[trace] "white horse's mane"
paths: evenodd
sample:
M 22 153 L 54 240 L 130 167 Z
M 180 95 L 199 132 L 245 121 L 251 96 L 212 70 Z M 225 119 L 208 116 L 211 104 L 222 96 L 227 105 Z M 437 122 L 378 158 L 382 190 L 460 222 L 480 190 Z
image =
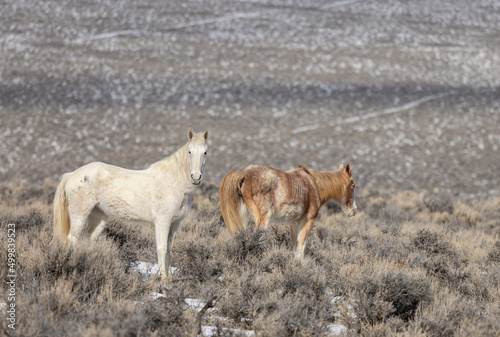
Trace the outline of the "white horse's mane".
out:
M 175 152 L 163 159 L 150 165 L 149 168 L 151 169 L 158 168 L 162 170 L 168 170 L 177 165 L 179 165 L 182 170 L 187 172 L 187 143 Z

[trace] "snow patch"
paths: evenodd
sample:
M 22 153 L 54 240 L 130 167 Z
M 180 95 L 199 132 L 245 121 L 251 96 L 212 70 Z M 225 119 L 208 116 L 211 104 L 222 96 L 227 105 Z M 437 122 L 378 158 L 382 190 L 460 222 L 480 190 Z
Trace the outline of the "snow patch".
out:
M 135 262 L 131 264 L 131 269 L 134 271 L 140 272 L 143 276 L 144 281 L 145 280 L 149 279 L 149 276 L 158 274 L 159 270 L 158 264 L 157 263 L 153 263 L 140 261 Z M 170 270 L 173 276 L 177 273 L 177 268 L 175 267 L 170 267 Z
M 343 6 L 353 4 L 353 3 L 360 2 L 360 0 L 347 0 L 343 1 L 339 1 L 331 4 L 327 4 L 320 7 L 322 9 L 326 9 Z
M 168 26 L 163 29 L 166 31 L 173 30 L 177 30 L 189 27 L 211 24 L 245 18 L 245 19 L 252 18 L 262 15 L 265 11 L 256 11 L 258 12 L 244 13 L 239 13 L 228 15 L 223 16 L 218 18 L 213 18 L 184 23 Z M 79 38 L 72 41 L 69 43 L 78 44 L 98 40 L 115 38 L 122 36 L 139 36 L 144 35 L 150 33 L 146 31 L 136 30 L 120 30 L 122 31 L 117 31 L 98 34 L 86 37 Z
M 361 116 L 355 116 L 338 121 L 333 124 L 336 126 L 358 122 L 387 115 L 393 114 L 409 110 L 418 106 L 423 103 L 434 100 L 439 99 L 452 94 L 450 93 L 440 93 L 442 94 L 431 95 L 420 98 L 420 99 L 409 102 L 400 106 L 385 109 L 381 111 L 377 111 L 364 114 Z M 303 126 L 299 127 L 292 130 L 293 135 L 294 134 L 315 130 L 321 127 L 325 127 L 325 125 L 321 125 L 317 125 Z
M 139 272 L 143 275 L 143 279 L 145 280 L 149 279 L 150 275 L 156 275 L 159 271 L 158 263 L 153 263 L 141 261 L 136 261 L 131 264 L 131 270 Z M 195 310 L 198 312 L 202 310 L 207 302 L 199 299 L 186 298 L 184 301 L 189 309 Z M 328 335 L 340 335 L 347 331 L 347 327 L 339 324 L 328 325 Z M 201 336 L 213 336 L 217 331 L 217 327 L 211 326 L 202 326 Z M 230 332 L 241 333 L 246 336 L 254 336 L 255 332 L 252 330 L 245 330 L 225 328 L 221 328 L 221 330 Z M 166 297 L 164 294 L 155 292 L 149 292 L 150 296 L 155 299 Z M 333 305 L 337 304 L 343 300 L 343 297 L 333 297 L 331 302 Z M 217 310 L 213 308 L 208 308 L 207 313 L 213 313 Z M 171 267 L 172 274 L 177 273 L 177 267 Z M 7 304 L 0 302 L 0 309 L 7 306 Z M 210 316 L 222 320 L 226 320 L 226 317 L 220 317 Z M 140 301 L 133 301 L 134 304 L 138 304 L 143 303 Z M 241 321 L 249 321 L 251 320 L 243 318 Z
M 204 336 L 212 336 L 216 335 L 217 331 L 217 327 L 211 326 L 202 326 L 201 329 L 201 335 Z M 242 333 L 247 336 L 254 336 L 255 332 L 251 330 L 229 329 L 231 328 L 223 328 L 220 330 L 225 331 L 238 333 Z
M 338 324 L 333 324 L 335 325 L 328 325 L 328 335 L 340 335 L 347 331 L 348 330 L 346 326 Z

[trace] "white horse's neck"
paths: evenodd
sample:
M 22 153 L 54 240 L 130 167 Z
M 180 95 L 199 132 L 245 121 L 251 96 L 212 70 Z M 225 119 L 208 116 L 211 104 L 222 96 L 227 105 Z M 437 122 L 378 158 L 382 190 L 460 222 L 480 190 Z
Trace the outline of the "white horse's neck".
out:
M 185 189 L 192 189 L 193 185 L 189 176 L 188 163 L 188 156 L 187 143 L 170 156 L 151 165 L 148 169 L 156 171 L 162 173 L 160 174 L 168 175 L 174 178 L 176 182 L 181 184 Z

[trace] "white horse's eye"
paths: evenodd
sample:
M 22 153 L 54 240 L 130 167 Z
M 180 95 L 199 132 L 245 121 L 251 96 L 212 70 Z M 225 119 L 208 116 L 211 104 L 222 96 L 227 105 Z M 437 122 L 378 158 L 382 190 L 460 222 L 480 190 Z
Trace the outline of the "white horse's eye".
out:
M 208 153 L 205 151 L 204 154 L 205 155 Z
M 191 155 L 191 151 L 188 151 L 188 154 Z

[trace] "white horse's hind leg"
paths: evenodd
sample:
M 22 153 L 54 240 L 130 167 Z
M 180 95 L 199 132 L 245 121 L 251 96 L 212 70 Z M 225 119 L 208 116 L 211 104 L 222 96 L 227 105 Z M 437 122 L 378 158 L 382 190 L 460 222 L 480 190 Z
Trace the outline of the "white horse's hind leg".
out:
M 71 231 L 70 231 L 67 236 L 68 241 L 72 246 L 76 245 L 78 241 L 78 237 L 71 233 Z
M 74 245 L 78 242 L 80 238 L 83 231 L 87 225 L 87 216 L 89 215 L 85 214 L 84 216 L 80 215 L 71 215 L 71 212 L 70 215 L 70 221 L 71 225 L 70 230 L 68 234 L 68 239 L 71 244 Z
M 107 218 L 108 218 L 106 214 L 99 209 L 100 208 L 95 207 L 91 212 L 88 219 L 88 231 L 90 235 L 90 239 L 92 240 L 96 240 L 97 238 L 102 232 L 105 226 Z
M 76 192 L 68 196 L 68 210 L 70 221 L 70 230 L 68 235 L 68 239 L 73 245 L 76 244 L 81 237 L 82 232 L 87 228 L 87 224 L 88 218 L 96 203 L 97 202 L 93 200 L 89 200 L 87 195 L 84 197 L 81 196 L 81 190 L 76 190 Z

